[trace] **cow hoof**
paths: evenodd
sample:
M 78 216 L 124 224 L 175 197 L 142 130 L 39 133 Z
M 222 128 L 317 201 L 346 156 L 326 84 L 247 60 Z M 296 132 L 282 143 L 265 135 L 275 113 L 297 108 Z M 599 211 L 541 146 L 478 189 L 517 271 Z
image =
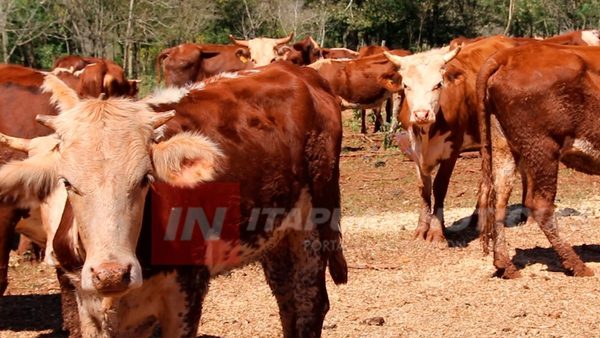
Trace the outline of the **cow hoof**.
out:
M 431 229 L 428 231 L 426 240 L 429 242 L 440 243 L 445 243 L 446 241 L 446 239 L 441 230 L 439 231 L 435 231 Z
M 498 268 L 494 276 L 504 279 L 514 279 L 522 277 L 520 272 L 515 266 L 511 264 L 511 265 L 505 268 Z
M 573 275 L 577 277 L 591 277 L 595 275 L 592 269 L 584 265 L 581 267 L 573 270 Z
M 427 238 L 429 227 L 430 226 L 418 226 L 415 230 L 413 238 L 416 240 L 426 240 Z

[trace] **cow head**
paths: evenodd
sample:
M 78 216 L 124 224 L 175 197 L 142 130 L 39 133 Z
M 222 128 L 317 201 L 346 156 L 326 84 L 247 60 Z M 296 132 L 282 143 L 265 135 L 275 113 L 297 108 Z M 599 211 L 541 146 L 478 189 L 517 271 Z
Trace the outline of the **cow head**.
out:
M 123 69 L 115 63 L 106 59 L 75 56 L 66 56 L 55 61 L 53 73 L 67 72 L 71 73 L 76 77 L 75 86 L 80 97 L 97 97 L 101 94 L 111 97 L 123 96 L 128 97 L 136 97 L 138 93 L 138 84 L 139 80 L 130 80 L 126 79 Z
M 157 57 L 156 66 L 156 70 L 159 77 L 157 82 L 160 82 L 161 67 L 163 67 L 165 76 L 165 82 L 167 86 L 182 87 L 188 84 L 202 80 L 204 75 L 200 72 L 203 60 L 212 58 L 217 56 L 222 52 L 215 50 L 206 49 L 201 45 L 189 43 L 163 50 Z M 240 47 L 235 51 L 235 55 L 241 62 L 245 64 L 250 62 L 250 51 L 246 48 Z
M 235 44 L 239 46 L 248 48 L 250 52 L 252 62 L 257 66 L 265 66 L 275 61 L 281 56 L 284 51 L 280 50 L 281 46 L 286 44 L 292 39 L 294 34 L 292 32 L 288 37 L 276 39 L 268 38 L 257 38 L 249 40 L 238 40 L 232 35 L 229 36 L 230 40 Z
M 410 122 L 422 126 L 428 126 L 436 121 L 436 115 L 440 108 L 440 98 L 442 89 L 444 85 L 444 73 L 445 65 L 459 53 L 461 46 L 449 52 L 447 48 L 429 51 L 424 53 L 400 57 L 384 51 L 384 54 L 398 69 L 398 73 L 401 75 L 405 98 L 407 102 L 410 113 Z
M 77 236 L 85 256 L 81 268 L 81 286 L 83 290 L 98 293 L 102 296 L 117 296 L 142 284 L 142 271 L 135 253 L 141 226 L 145 197 L 153 180 L 161 180 L 174 186 L 187 187 L 212 179 L 222 155 L 218 147 L 205 137 L 196 134 L 180 133 L 165 141 L 157 143 L 157 129 L 174 116 L 174 112 L 154 113 L 146 103 L 119 98 L 80 100 L 76 92 L 52 75 L 46 75 L 43 88 L 52 93 L 52 101 L 56 103 L 60 111 L 58 116 L 37 116 L 38 121 L 55 131 L 55 145 L 24 160 L 10 162 L 0 168 L 0 197 L 31 205 L 42 201 L 62 184 L 68 192 L 68 200 L 77 229 Z M 12 143 L 22 148 L 28 141 L 11 139 Z M 57 240 L 53 244 L 58 253 Z

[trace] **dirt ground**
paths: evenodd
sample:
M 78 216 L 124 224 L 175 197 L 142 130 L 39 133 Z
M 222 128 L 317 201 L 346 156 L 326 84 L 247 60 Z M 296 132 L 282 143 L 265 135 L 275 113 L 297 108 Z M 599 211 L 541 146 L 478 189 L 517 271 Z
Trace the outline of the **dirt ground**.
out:
M 515 263 L 522 268 L 522 279 L 503 280 L 493 277 L 492 257 L 483 255 L 480 241 L 473 236 L 451 235 L 450 245 L 431 244 L 412 240 L 412 234 L 416 225 L 418 200 L 414 164 L 403 157 L 398 150 L 381 148 L 383 136 L 375 133 L 364 137 L 356 132 L 356 123 L 347 116 L 342 160 L 343 225 L 345 253 L 350 266 L 348 285 L 336 286 L 329 280 L 328 285 L 331 308 L 326 318 L 323 337 L 521 337 L 525 336 L 546 337 L 600 336 L 600 322 L 597 314 L 600 307 L 600 282 L 598 277 L 580 278 L 567 276 L 538 226 L 519 226 L 508 228 L 507 238 Z M 281 335 L 277 307 L 258 265 L 250 265 L 214 279 L 205 303 L 199 335 L 226 337 L 272 337 Z M 21 261 L 14 256 L 9 273 L 10 284 L 6 295 L 0 299 L 0 337 L 60 337 L 59 298 L 53 268 Z M 559 222 L 563 235 L 568 238 L 589 266 L 600 276 L 600 178 L 561 168 L 557 203 L 560 213 Z M 451 231 L 458 231 L 470 215 L 475 204 L 480 163 L 479 157 L 468 154 L 459 160 L 449 188 L 446 206 L 446 222 Z M 513 204 L 519 203 L 520 183 L 512 197 Z

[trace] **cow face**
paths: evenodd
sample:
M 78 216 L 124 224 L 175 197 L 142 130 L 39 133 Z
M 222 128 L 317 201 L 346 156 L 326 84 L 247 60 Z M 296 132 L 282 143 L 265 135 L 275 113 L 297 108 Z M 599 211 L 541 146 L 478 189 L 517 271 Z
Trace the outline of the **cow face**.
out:
M 196 44 L 183 44 L 176 47 L 170 48 L 160 53 L 157 59 L 157 66 L 163 65 L 162 66 L 165 70 L 165 82 L 167 86 L 171 86 L 180 87 L 196 81 L 202 55 L 201 49 Z
M 287 37 L 278 39 L 266 38 L 257 38 L 249 40 L 237 40 L 231 34 L 229 37 L 232 42 L 237 45 L 248 48 L 250 52 L 252 62 L 258 67 L 267 65 L 277 60 L 282 55 L 280 51 L 281 46 L 287 44 L 293 37 L 293 32 Z
M 410 113 L 410 122 L 423 127 L 430 125 L 436 121 L 436 115 L 440 108 L 440 98 L 442 89 L 444 85 L 443 76 L 445 65 L 457 55 L 460 50 L 460 47 L 450 51 L 444 48 L 423 53 L 401 57 L 385 52 L 384 55 L 398 68 L 398 72 L 402 78 L 403 89 Z
M 54 130 L 58 143 L 50 149 L 34 155 L 25 160 L 8 163 L 0 169 L 0 196 L 4 199 L 12 199 L 31 205 L 42 201 L 61 185 L 68 191 L 68 201 L 73 213 L 79 239 L 85 257 L 81 272 L 81 286 L 83 290 L 98 293 L 103 296 L 117 296 L 142 284 L 142 272 L 135 253 L 141 226 L 145 197 L 153 180 L 158 179 L 175 186 L 186 187 L 212 179 L 220 153 L 217 146 L 202 136 L 183 133 L 161 143 L 156 143 L 156 129 L 175 115 L 171 112 L 158 114 L 151 111 L 145 103 L 119 99 L 90 99 L 80 101 L 76 93 L 54 76 L 47 75 L 43 88 L 52 92 L 52 101 L 58 103 L 61 113 L 57 116 L 38 116 L 38 121 Z

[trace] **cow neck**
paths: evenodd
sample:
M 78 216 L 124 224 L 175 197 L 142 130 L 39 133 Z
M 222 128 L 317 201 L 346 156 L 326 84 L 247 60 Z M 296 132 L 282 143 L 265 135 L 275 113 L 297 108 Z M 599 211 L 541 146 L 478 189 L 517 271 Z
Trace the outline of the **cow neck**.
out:
M 67 199 L 60 223 L 55 235 L 52 243 L 56 257 L 61 266 L 65 271 L 74 272 L 81 269 L 86 259 L 77 252 L 81 252 L 85 256 L 84 248 L 80 245 L 80 241 L 74 220 L 74 216 L 71 204 Z

